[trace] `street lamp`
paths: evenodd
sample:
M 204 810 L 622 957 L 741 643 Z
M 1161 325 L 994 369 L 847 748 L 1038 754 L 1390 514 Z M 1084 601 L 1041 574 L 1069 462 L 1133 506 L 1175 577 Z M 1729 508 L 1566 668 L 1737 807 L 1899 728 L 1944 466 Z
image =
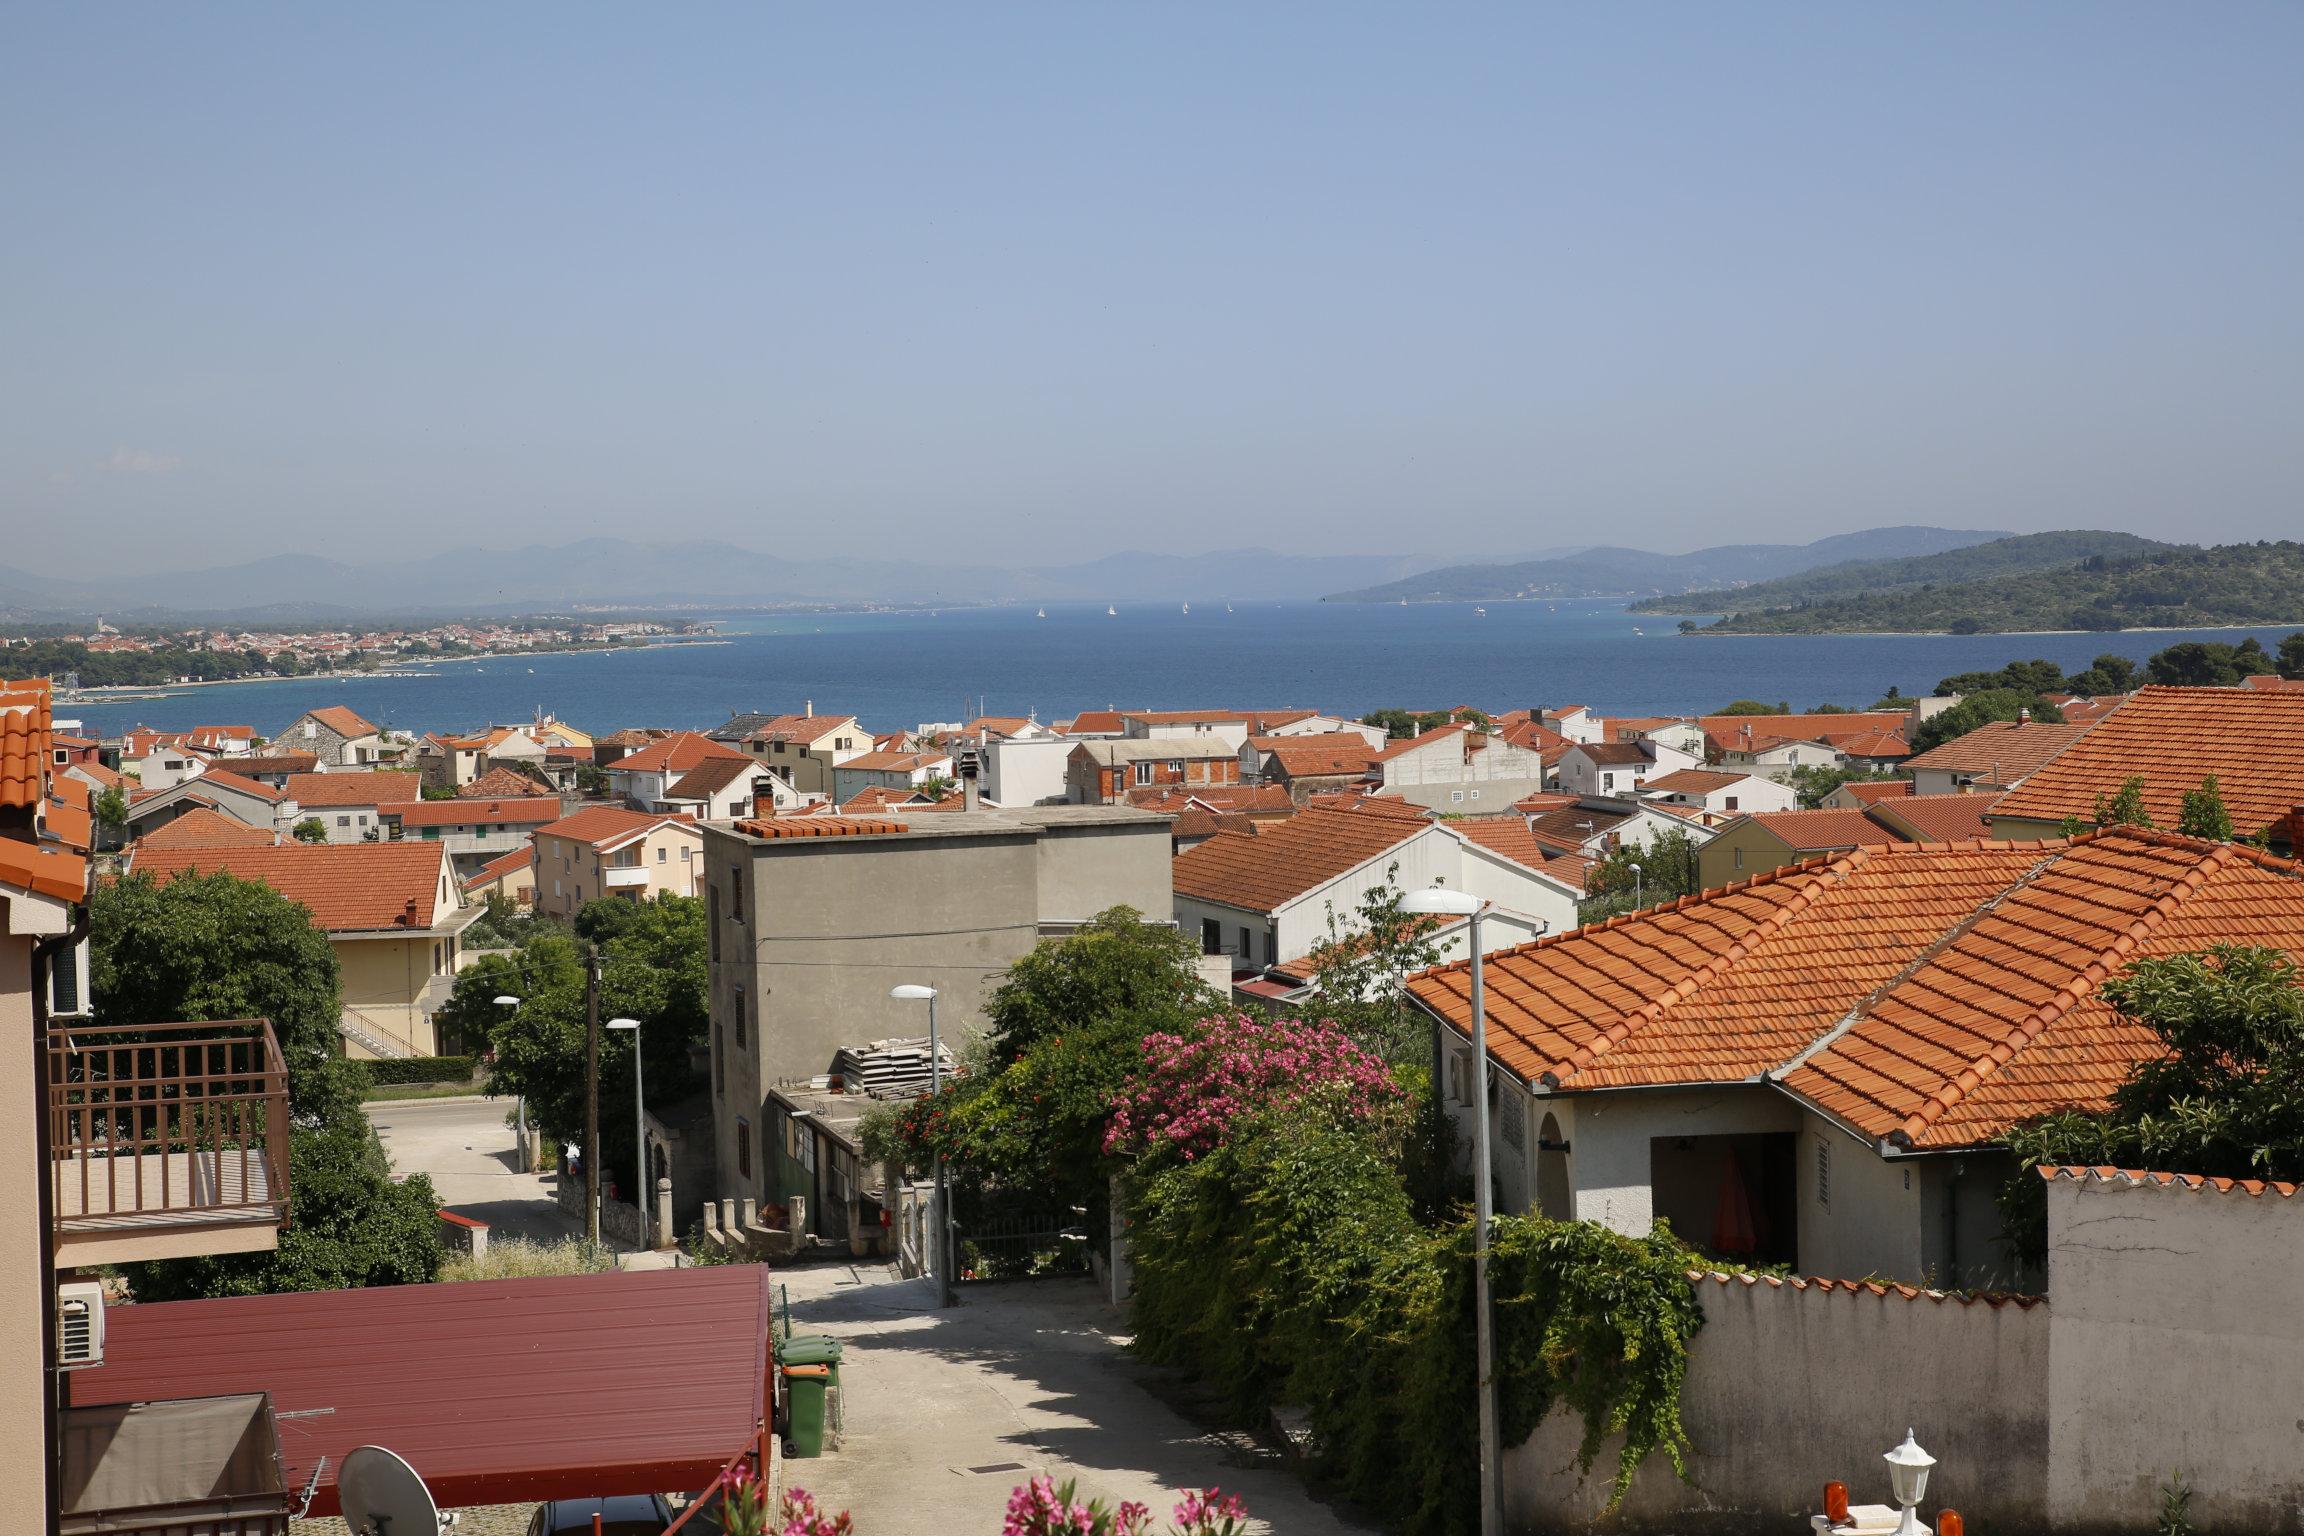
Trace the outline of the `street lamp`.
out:
M 1628 866 L 1635 879 L 1635 910 L 1644 905 L 1643 894 L 1643 878 L 1644 872 L 1641 864 L 1634 862 Z
M 1474 1272 L 1476 1327 L 1476 1380 L 1480 1442 L 1480 1527 L 1482 1536 L 1499 1536 L 1501 1526 L 1497 1487 L 1500 1453 L 1492 1370 L 1493 1343 L 1488 1258 L 1492 1212 L 1490 1133 L 1487 1090 L 1488 1062 L 1485 1035 L 1484 966 L 1480 924 L 1489 905 L 1469 893 L 1436 885 L 1407 893 L 1398 906 L 1411 915 L 1464 917 L 1469 925 L 1471 1038 L 1474 1064 L 1471 1091 L 1475 1112 L 1475 1213 Z
M 640 1031 L 640 1021 L 626 1016 L 607 1020 L 608 1029 L 632 1032 L 635 1078 L 636 1183 L 634 1203 L 640 1217 L 639 1247 L 645 1251 L 652 1246 L 648 1237 L 649 1217 L 646 1171 L 647 1165 Z
M 952 1304 L 949 1226 L 945 1173 L 940 1150 L 933 1162 L 931 1213 L 931 1227 L 935 1236 L 934 1267 L 940 1307 Z M 928 1006 L 928 1048 L 931 1064 L 931 1100 L 941 1094 L 941 1064 L 936 1013 L 937 989 L 922 984 L 900 984 L 889 991 L 892 999 L 908 1001 L 925 1001 Z
M 1903 1511 L 1895 1536 L 1924 1536 L 1925 1528 L 1919 1523 L 1916 1510 L 1924 1494 L 1930 1469 L 1936 1460 L 1917 1445 L 1913 1429 L 1908 1428 L 1906 1440 L 1883 1457 L 1889 1466 L 1892 1494 Z

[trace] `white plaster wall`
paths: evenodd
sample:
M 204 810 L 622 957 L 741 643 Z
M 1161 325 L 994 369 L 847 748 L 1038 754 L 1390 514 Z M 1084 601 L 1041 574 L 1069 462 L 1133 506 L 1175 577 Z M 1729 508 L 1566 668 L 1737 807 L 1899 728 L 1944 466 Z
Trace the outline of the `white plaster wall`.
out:
M 1650 1143 L 1653 1138 L 1795 1131 L 1803 1114 L 1797 1105 L 1770 1087 L 1754 1084 L 1713 1088 L 1561 1095 L 1577 1102 L 1570 1165 L 1576 1218 L 1593 1221 L 1633 1236 L 1647 1235 L 1653 1223 Z
M 1924 1173 L 1917 1159 L 1886 1160 L 1871 1145 L 1812 1113 L 1802 1112 L 1798 1175 L 1799 1267 L 1804 1274 L 1844 1278 L 1883 1277 L 1916 1284 L 1929 1280 L 1922 1243 Z M 1818 1149 L 1827 1147 L 1830 1165 L 1830 1204 L 1818 1198 Z
M 1451 878 L 1449 883 L 1511 912 L 1523 914 L 1549 926 L 1543 930 L 1554 934 L 1567 932 L 1577 926 L 1577 903 L 1574 893 L 1516 862 L 1481 850 L 1475 845 L 1464 845 L 1461 852 L 1459 873 Z
M 1065 771 L 1066 758 L 1077 743 L 1065 737 L 1049 737 L 1030 740 L 995 740 L 986 745 L 983 753 L 985 772 L 982 794 L 1005 807 L 1064 802 L 1067 791 Z
M 1610 1440 L 1585 1479 L 1574 1468 L 1581 1422 L 1557 1411 L 1503 1459 L 1505 1525 L 1511 1531 L 1797 1532 L 1820 1507 L 1823 1483 L 1843 1480 L 1856 1503 L 1891 1503 L 1882 1455 L 1910 1428 L 1936 1459 L 1921 1515 L 1956 1507 L 1975 1531 L 2039 1531 L 2049 1477 L 2048 1392 L 2051 1327 L 2049 1306 L 1984 1303 L 1706 1277 L 1695 1284 L 1706 1321 L 1691 1342 L 1680 1412 L 1692 1446 L 1684 1483 L 1660 1454 L 1642 1466 L 1619 1513 L 1602 1522 L 1618 1441 Z
M 2304 1265 L 2304 1199 L 2059 1180 L 2049 1184 L 2049 1290 L 2054 1302 L 2050 1381 L 2048 1487 L 2057 1530 L 2149 1531 L 2154 1527 L 2158 1485 L 2175 1475 L 2191 1484 L 2193 1521 L 2202 1532 L 2294 1532 L 2304 1528 Z

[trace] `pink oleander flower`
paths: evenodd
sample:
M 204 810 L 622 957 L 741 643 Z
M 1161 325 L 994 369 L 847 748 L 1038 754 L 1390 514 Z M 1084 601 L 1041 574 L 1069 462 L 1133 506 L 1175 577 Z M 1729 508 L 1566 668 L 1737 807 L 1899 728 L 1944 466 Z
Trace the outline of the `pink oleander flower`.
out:
M 1218 1148 L 1234 1120 L 1252 1111 L 1297 1103 L 1313 1093 L 1338 1094 L 1347 1113 L 1370 1118 L 1402 1104 L 1404 1096 L 1380 1060 L 1356 1045 L 1331 1023 L 1296 1019 L 1261 1021 L 1245 1015 L 1217 1015 L 1201 1021 L 1189 1036 L 1153 1034 L 1143 1040 L 1145 1067 L 1119 1094 L 1103 1145 L 1107 1154 L 1128 1155 L 1169 1151 L 1190 1162 Z

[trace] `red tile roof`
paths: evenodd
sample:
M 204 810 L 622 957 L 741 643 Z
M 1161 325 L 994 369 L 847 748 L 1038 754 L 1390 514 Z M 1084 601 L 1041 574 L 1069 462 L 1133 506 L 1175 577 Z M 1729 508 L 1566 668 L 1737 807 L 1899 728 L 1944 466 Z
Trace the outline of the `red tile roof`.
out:
M 2243 679 L 2243 686 L 2262 691 L 2295 691 L 2304 692 L 2304 678 L 2288 678 L 2273 674 L 2258 674 Z
M 1838 787 L 1841 790 L 1868 807 L 1884 801 L 1911 797 L 1914 792 L 1913 780 L 1905 779 L 1878 781 L 1850 781 Z
M 2020 819 L 2054 823 L 2068 815 L 2090 817 L 2098 794 L 2110 799 L 2129 776 L 2142 777 L 2145 809 L 2160 826 L 2174 826 L 2183 795 L 2212 773 L 2237 831 L 2249 835 L 2283 821 L 2304 799 L 2304 692 L 2151 686 L 2144 688 L 2011 791 L 1992 812 L 1997 821 Z
M 1701 795 L 1709 794 L 1732 786 L 1754 776 L 1744 772 L 1697 769 L 1682 769 L 1645 781 L 1644 787 L 1648 790 Z
M 1455 822 L 1451 827 L 1476 845 L 1540 872 L 1557 876 L 1557 872 L 1550 868 L 1554 855 L 1536 840 L 1523 816 L 1514 815 Z M 1581 888 L 1581 880 L 1575 882 Z
M 420 802 L 422 782 L 416 773 L 397 771 L 347 771 L 343 772 L 290 774 L 285 781 L 285 793 L 306 808 L 385 806 Z
M 1367 771 L 1375 757 L 1365 738 L 1353 733 L 1327 733 L 1294 737 L 1256 737 L 1266 772 L 1276 771 L 1290 778 L 1358 775 Z
M 183 781 L 178 787 L 188 784 L 230 789 L 272 803 L 288 798 L 286 791 L 243 776 L 233 771 L 211 767 L 195 779 Z M 152 791 L 146 793 L 165 793 L 168 791 Z M 304 776 L 291 774 L 290 779 Z
M 1910 743 L 1900 732 L 1864 732 L 1846 736 L 1826 737 L 1827 743 L 1849 757 L 1878 760 L 1903 759 L 1911 755 Z
M 764 839 L 830 838 L 887 835 L 909 832 L 910 828 L 901 821 L 877 818 L 820 815 L 798 818 L 780 818 L 743 820 L 735 823 L 736 831 Z
M 1869 711 L 1840 713 L 1770 715 L 1705 715 L 1696 721 L 1704 733 L 1707 751 L 1714 754 L 1730 751 L 1759 750 L 1777 741 L 1811 741 L 1833 743 L 1852 737 L 1867 737 L 1884 733 L 1901 734 L 1909 718 L 1905 711 Z
M 1172 870 L 1176 895 L 1267 913 L 1423 832 L 1424 822 L 1409 823 L 1391 816 L 1308 808 L 1290 819 L 1262 824 L 1254 836 L 1226 831 L 1177 856 Z
M 668 787 L 663 798 L 667 800 L 704 800 L 710 795 L 725 789 L 735 781 L 757 771 L 756 766 L 748 756 L 732 759 L 714 759 L 697 765 Z
M 1947 794 L 1909 797 L 1884 801 L 1867 808 L 1866 815 L 1898 839 L 1922 842 L 1947 842 L 1991 836 L 1985 818 L 2000 797 L 1988 794 Z
M 66 902 L 79 902 L 86 897 L 88 864 L 84 856 L 51 846 L 0 837 L 0 884 Z
M 99 789 L 106 788 L 125 787 L 128 782 L 124 775 L 93 759 L 75 761 L 65 766 L 65 771 L 80 776 L 94 783 Z
M 2088 724 L 2000 721 L 1983 725 L 1909 760 L 1904 766 L 1915 772 L 1926 770 L 1983 776 L 1989 783 L 2013 785 L 2074 744 L 2092 728 Z
M 326 706 L 305 711 L 306 715 L 342 737 L 353 739 L 378 734 L 378 727 L 345 706 Z
M 1243 813 L 1260 817 L 1292 815 L 1297 809 L 1286 788 L 1278 785 L 1213 785 L 1191 788 L 1151 788 L 1130 790 L 1127 799 L 1132 807 L 1177 815 L 1193 803 L 1221 813 Z
M 837 768 L 843 771 L 914 772 L 952 763 L 949 754 L 942 752 L 922 752 L 891 750 L 880 750 L 861 754 L 838 764 Z
M 533 838 L 555 837 L 583 843 L 598 849 L 621 844 L 667 823 L 695 828 L 698 824 L 684 815 L 635 811 L 619 806 L 602 805 L 583 808 L 562 819 L 537 829 Z
M 316 771 L 319 763 L 318 755 L 310 752 L 274 752 L 260 755 L 248 755 L 224 759 L 232 771 L 247 778 L 267 773 L 283 775 Z
M 2256 1198 L 2268 1193 L 2284 1199 L 2294 1197 L 2302 1186 L 2287 1182 L 2125 1169 L 2103 1165 L 2080 1167 L 2042 1164 L 2034 1169 L 2043 1180 L 2113 1184 L 2143 1188 L 2158 1188 L 2200 1193 L 2242 1193 Z
M 139 845 L 132 855 L 131 870 L 164 878 L 190 873 L 222 873 L 267 884 L 283 896 L 308 908 L 317 926 L 336 933 L 430 928 L 454 909 L 441 906 L 440 887 L 446 854 L 436 842 L 305 844 L 292 842 L 270 847 L 215 847 L 153 850 Z
M 274 834 L 207 807 L 197 807 L 147 832 L 135 841 L 136 849 L 144 852 L 223 847 L 272 847 L 277 842 Z
M 1790 848 L 1801 851 L 1827 851 L 1883 844 L 1904 839 L 1871 819 L 1866 811 L 1827 809 L 1753 813 L 1740 818 L 1741 822 L 1755 823 L 1782 840 Z
M 1107 735 L 1118 735 L 1124 728 L 1122 713 L 1115 711 L 1082 711 L 1073 720 L 1063 723 L 1062 728 L 1067 734 L 1080 735 L 1098 734 Z
M 37 805 L 43 797 L 52 723 L 50 686 L 45 679 L 0 682 L 0 807 L 25 808 Z
M 1393 794 L 1376 793 L 1353 789 L 1312 793 L 1308 796 L 1305 808 L 1330 810 L 1384 817 L 1405 822 L 1427 822 L 1433 820 L 1436 813 L 1430 808 L 1415 804 Z
M 1388 761 L 1414 751 L 1452 740 L 1463 742 L 1466 750 L 1470 750 L 1470 740 L 1479 734 L 1467 725 L 1451 723 L 1436 727 L 1413 737 L 1391 742 L 1387 746 L 1373 754 L 1372 761 Z
M 1748 1081 L 1768 1073 L 1797 1097 L 1864 1134 L 1917 1148 L 1993 1143 L 2014 1123 L 2061 1107 L 2099 1105 L 2134 1065 L 2159 1051 L 2157 1036 L 2116 1016 L 2095 995 L 2096 984 L 2135 957 L 2186 952 L 2224 939 L 2304 954 L 2304 867 L 2232 846 L 2122 828 L 2068 842 L 1960 844 L 1857 849 L 1488 957 L 1490 1047 L 1510 1071 L 1568 1090 Z M 1411 994 L 1462 1029 L 1469 1019 L 1462 962 L 1411 978 Z
M 484 800 L 465 798 L 442 801 L 421 801 L 382 808 L 381 815 L 399 822 L 405 828 L 441 827 L 473 825 L 509 825 L 542 826 L 562 819 L 562 804 L 557 796 L 530 796 Z
M 717 759 L 751 760 L 744 753 L 697 732 L 681 732 L 640 748 L 610 765 L 611 772 L 685 773 L 706 761 Z
M 518 771 L 501 765 L 491 769 L 457 790 L 458 798 L 474 799 L 483 798 L 495 799 L 531 797 L 546 793 L 546 789 L 538 780 Z
M 532 844 L 508 852 L 486 862 L 462 881 L 462 889 L 468 893 L 497 882 L 523 869 L 533 867 L 534 852 Z
M 852 715 L 820 716 L 809 714 L 785 714 L 773 717 L 757 725 L 744 735 L 747 740 L 784 741 L 788 743 L 812 743 L 845 727 L 854 727 L 857 723 Z

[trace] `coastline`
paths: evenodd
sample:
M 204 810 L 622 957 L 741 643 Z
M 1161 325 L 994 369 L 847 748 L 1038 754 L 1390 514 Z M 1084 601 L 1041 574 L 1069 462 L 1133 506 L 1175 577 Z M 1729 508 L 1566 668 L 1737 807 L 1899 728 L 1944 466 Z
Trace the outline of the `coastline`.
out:
M 2284 628 L 2304 630 L 2304 619 L 2227 624 L 2168 626 L 2132 626 L 2111 630 L 2064 629 L 1992 630 L 1961 632 L 1946 630 L 1870 630 L 1758 631 L 1725 630 L 1703 627 L 1685 633 L 1685 638 L 1762 638 L 1816 640 L 1842 638 L 1956 638 L 1961 639 L 2059 637 L 2083 635 L 2135 635 L 2237 632 Z
M 728 644 L 726 639 L 669 638 L 664 641 L 561 647 L 548 650 L 494 652 L 452 657 L 427 657 L 380 663 L 374 669 L 260 675 L 158 684 L 96 685 L 74 689 L 56 702 L 114 703 L 173 697 L 196 689 L 282 683 L 344 682 L 430 676 L 435 668 L 458 663 L 650 649 L 657 644 Z

